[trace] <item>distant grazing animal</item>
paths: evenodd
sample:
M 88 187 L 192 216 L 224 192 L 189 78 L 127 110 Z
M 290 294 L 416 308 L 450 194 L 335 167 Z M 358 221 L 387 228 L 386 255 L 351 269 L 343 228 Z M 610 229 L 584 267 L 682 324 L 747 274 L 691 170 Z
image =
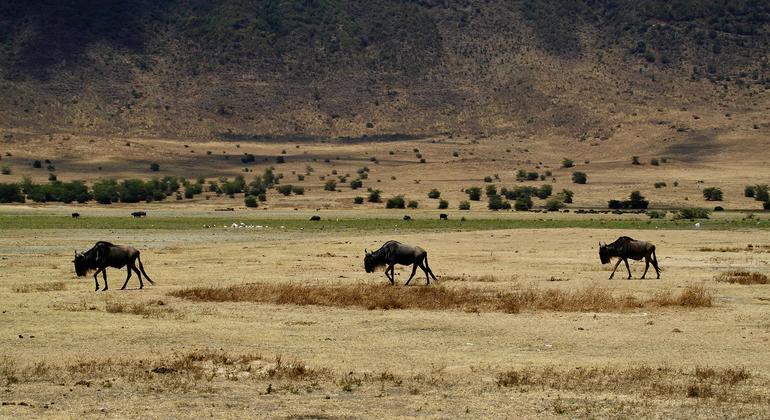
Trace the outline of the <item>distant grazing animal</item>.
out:
M 652 243 L 636 240 L 626 236 L 622 236 L 609 245 L 600 243 L 599 254 L 602 264 L 606 264 L 610 262 L 613 257 L 619 258 L 609 279 L 613 278 L 615 272 L 621 261 L 625 263 L 628 271 L 628 279 L 632 278 L 628 262 L 628 258 L 635 260 L 640 260 L 644 258 L 646 263 L 645 270 L 640 279 L 644 279 L 651 262 L 656 271 L 657 278 L 660 279 L 660 271 L 655 253 L 656 247 Z
M 131 215 L 136 218 L 145 217 L 146 217 L 146 212 L 142 211 L 135 211 L 137 212 L 132 212 Z
M 437 281 L 437 279 L 430 268 L 427 259 L 428 255 L 425 250 L 417 246 L 406 245 L 396 241 L 388 241 L 379 249 L 370 253 L 365 249 L 364 267 L 367 273 L 372 273 L 379 267 L 386 266 L 385 273 L 392 285 L 395 285 L 394 272 L 394 267 L 396 264 L 405 265 L 413 265 L 412 273 L 404 285 L 408 285 L 411 280 L 415 275 L 418 266 L 425 272 L 427 284 L 430 284 L 430 277 Z
M 72 213 L 71 216 L 73 218 L 79 218 L 80 216 L 80 214 L 76 212 L 74 213 Z
M 411 216 L 407 215 L 404 215 L 403 218 L 403 220 L 408 221 L 412 220 Z
M 121 289 L 124 290 L 134 270 L 139 277 L 140 289 L 143 288 L 142 274 L 150 284 L 154 284 L 145 271 L 140 258 L 140 252 L 133 247 L 116 245 L 103 241 L 98 241 L 90 250 L 79 253 L 75 250 L 75 257 L 73 261 L 77 276 L 82 277 L 86 276 L 90 270 L 96 270 L 94 274 L 95 286 L 95 291 L 99 291 L 99 286 L 97 276 L 101 271 L 104 281 L 104 286 L 103 291 L 108 290 L 106 271 L 106 267 L 121 268 L 128 265 L 128 274 L 125 282 Z M 138 269 L 135 263 L 138 262 Z
M 448 220 L 448 215 L 443 213 L 439 215 L 440 219 L 441 220 Z
M 310 221 L 320 221 L 321 219 L 321 217 L 317 215 L 313 215 L 312 217 L 311 215 Z

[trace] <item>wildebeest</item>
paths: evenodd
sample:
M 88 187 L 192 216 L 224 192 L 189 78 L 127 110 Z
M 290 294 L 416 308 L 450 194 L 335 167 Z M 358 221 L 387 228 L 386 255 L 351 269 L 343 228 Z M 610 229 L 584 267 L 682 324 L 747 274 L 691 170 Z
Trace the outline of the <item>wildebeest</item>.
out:
M 131 215 L 136 218 L 145 217 L 146 217 L 146 212 L 142 211 L 135 211 L 137 212 L 132 212 Z
M 116 245 L 109 242 L 99 241 L 89 250 L 81 253 L 75 252 L 75 257 L 73 261 L 77 276 L 82 277 L 86 276 L 90 270 L 96 270 L 94 274 L 95 286 L 95 291 L 99 291 L 99 286 L 97 276 L 101 271 L 104 282 L 104 286 L 103 291 L 108 290 L 106 271 L 106 267 L 121 268 L 128 265 L 128 271 L 126 280 L 120 290 L 124 290 L 134 270 L 139 277 L 140 289 L 143 288 L 142 274 L 152 284 L 154 284 L 145 271 L 140 258 L 140 252 L 133 247 Z M 135 263 L 138 262 L 138 269 Z
M 311 215 L 310 221 L 320 221 L 321 219 L 321 217 L 317 215 L 313 215 L 312 217 Z
M 76 212 L 74 213 L 72 213 L 71 216 L 73 218 L 79 218 L 80 216 L 80 214 Z
M 632 278 L 628 262 L 628 258 L 635 260 L 640 260 L 644 258 L 646 263 L 645 270 L 640 279 L 644 279 L 651 262 L 656 271 L 658 280 L 660 277 L 660 271 L 655 253 L 656 247 L 651 243 L 630 238 L 626 236 L 622 236 L 610 245 L 599 243 L 599 254 L 602 264 L 606 264 L 610 262 L 613 257 L 619 258 L 609 279 L 613 278 L 615 272 L 621 261 L 625 262 L 628 272 L 628 279 Z
M 448 220 L 448 215 L 443 213 L 439 215 L 441 221 L 442 220 Z
M 417 246 L 406 245 L 399 242 L 391 240 L 386 242 L 381 248 L 373 252 L 369 252 L 365 249 L 364 267 L 367 273 L 373 272 L 379 267 L 386 266 L 385 274 L 393 286 L 395 284 L 394 273 L 394 267 L 396 264 L 405 265 L 413 265 L 413 269 L 411 275 L 404 285 L 408 285 L 415 274 L 418 266 L 425 272 L 427 284 L 430 284 L 430 277 L 437 281 L 437 279 L 428 265 L 427 252 L 423 249 Z
M 411 216 L 407 215 L 404 215 L 403 218 L 403 220 L 408 221 L 410 221 L 412 219 Z

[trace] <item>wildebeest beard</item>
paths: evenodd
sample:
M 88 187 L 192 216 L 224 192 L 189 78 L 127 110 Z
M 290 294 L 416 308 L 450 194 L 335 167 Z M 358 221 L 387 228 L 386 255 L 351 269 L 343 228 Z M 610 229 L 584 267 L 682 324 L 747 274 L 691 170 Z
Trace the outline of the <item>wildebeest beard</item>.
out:
M 377 268 L 385 266 L 385 262 L 375 257 L 374 253 L 366 253 L 364 260 L 364 266 L 366 273 L 370 273 L 374 272 Z
M 606 264 L 610 262 L 611 258 L 610 253 L 606 245 L 601 245 L 599 249 L 599 253 L 600 259 L 602 264 Z
M 78 277 L 82 277 L 86 276 L 89 272 L 94 270 L 94 267 L 88 264 L 86 256 L 82 254 L 76 254 L 75 258 L 73 261 L 75 268 L 76 273 Z

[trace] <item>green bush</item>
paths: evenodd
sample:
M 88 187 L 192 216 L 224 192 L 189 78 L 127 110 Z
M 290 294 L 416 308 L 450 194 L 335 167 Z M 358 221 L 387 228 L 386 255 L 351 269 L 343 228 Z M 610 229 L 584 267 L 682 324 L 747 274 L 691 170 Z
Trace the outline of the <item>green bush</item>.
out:
M 368 189 L 369 194 L 367 198 L 367 202 L 377 203 L 381 202 L 381 190 L 371 189 L 372 188 Z
M 641 163 L 639 159 L 639 156 L 632 156 L 632 164 L 635 165 L 641 165 Z
M 25 203 L 25 198 L 19 185 L 14 183 L 0 183 L 0 203 Z
M 541 199 L 545 199 L 552 195 L 552 185 L 548 184 L 547 184 L 540 187 L 537 192 L 537 197 Z
M 562 168 L 570 168 L 574 166 L 574 164 L 573 160 L 566 158 L 564 158 L 562 162 Z
M 485 176 L 483 180 L 486 183 L 491 183 L 493 180 L 491 176 Z
M 276 159 L 276 163 L 279 164 L 284 164 L 285 162 L 286 161 L 284 156 L 277 156 Z
M 466 189 L 466 193 L 468 194 L 470 200 L 475 201 L 479 201 L 481 197 L 481 189 L 478 187 L 474 187 Z
M 412 200 L 408 202 L 407 207 L 413 209 L 419 208 L 418 207 L 418 202 L 413 200 Z
M 355 190 L 362 187 L 363 185 L 363 184 L 362 180 L 358 179 L 354 180 L 353 179 L 350 183 L 350 188 L 353 190 Z
M 48 177 L 48 180 L 51 181 L 57 181 L 57 175 L 53 173 L 50 173 Z
M 42 162 L 39 160 L 35 160 L 32 165 L 33 168 L 42 168 Z
M 118 181 L 110 179 L 96 181 L 92 186 L 93 197 L 99 204 L 110 204 L 114 202 L 118 202 L 120 198 Z
M 157 163 L 154 162 L 150 164 L 150 170 L 154 172 L 156 172 L 160 170 L 160 165 Z
M 335 191 L 336 189 L 336 181 L 332 180 L 328 180 L 325 184 L 324 186 L 324 190 L 327 191 Z
M 458 209 L 461 210 L 470 210 L 471 208 L 470 202 L 468 201 L 461 201 L 458 206 Z
M 710 210 L 703 208 L 686 208 L 678 210 L 674 217 L 676 219 L 688 219 L 692 220 L 697 219 L 708 219 L 710 214 Z
M 539 175 L 538 172 L 527 172 L 527 180 L 532 181 L 539 179 Z
M 1 167 L 0 168 L 0 173 L 2 173 L 4 175 L 10 175 L 12 172 L 11 168 L 9 166 L 5 165 Z
M 250 208 L 254 208 L 258 207 L 258 203 L 257 199 L 254 196 L 248 195 L 244 197 L 244 203 L 246 207 Z
M 649 205 L 649 201 L 644 198 L 639 191 L 633 191 L 630 195 L 628 200 L 621 201 L 617 200 L 608 200 L 608 208 L 613 209 L 646 209 Z
M 614 200 L 608 200 L 608 208 L 611 209 L 622 209 L 623 207 L 623 203 L 619 200 L 612 199 Z
M 587 182 L 587 177 L 586 173 L 578 171 L 579 172 L 573 172 L 572 179 L 573 183 L 582 184 L 586 184 Z
M 292 186 L 291 191 L 296 195 L 304 195 L 304 187 L 298 186 Z
M 770 191 L 768 190 L 768 186 L 765 184 L 759 184 L 754 187 L 754 189 L 755 197 L 754 195 L 755 200 L 760 201 L 767 202 L 765 201 L 770 201 Z
M 559 197 L 561 198 L 564 203 L 568 204 L 573 203 L 574 192 L 570 190 L 565 189 L 564 188 L 560 194 L 559 192 Z
M 744 190 L 744 196 L 746 197 L 753 198 L 755 195 L 755 191 L 754 186 L 746 186 Z
M 667 186 L 666 182 L 656 182 L 654 185 L 655 188 L 657 189 L 662 188 Z
M 708 201 L 722 201 L 723 197 L 723 194 L 720 188 L 716 187 L 708 187 L 703 190 L 703 194 L 704 198 Z
M 651 219 L 661 219 L 665 218 L 667 212 L 663 211 L 649 211 L 645 213 L 647 214 L 647 216 Z
M 519 182 L 525 181 L 527 178 L 527 173 L 525 170 L 521 169 L 517 171 L 516 176 L 516 180 Z
M 439 200 L 438 209 L 446 209 L 449 207 L 449 203 L 447 200 L 441 199 Z
M 497 210 L 510 209 L 511 207 L 510 202 L 506 201 L 499 195 L 495 195 L 488 196 L 488 208 L 491 210 Z
M 770 201 L 767 201 L 763 202 L 763 209 L 766 210 L 770 210 Z
M 516 199 L 514 206 L 514 209 L 518 211 L 526 211 L 530 210 L 533 206 L 533 203 L 530 196 L 521 196 Z
M 497 194 L 497 189 L 495 185 L 494 184 L 490 184 L 485 186 L 485 195 L 489 197 L 490 196 L 498 195 Z
M 404 209 L 406 204 L 403 196 L 402 195 L 398 195 L 390 198 L 386 201 L 386 208 L 390 209 L 395 208 Z
M 544 208 L 550 211 L 557 211 L 560 209 L 565 207 L 563 201 L 558 198 L 551 198 L 546 201 Z
M 356 196 L 355 198 L 354 196 L 354 204 L 363 204 L 364 200 L 364 198 L 360 196 Z
M 285 196 L 289 196 L 291 194 L 292 190 L 292 185 L 288 184 L 286 185 L 280 185 L 276 187 L 276 191 Z
M 428 197 L 432 199 L 438 199 L 440 196 L 440 191 L 436 189 L 432 189 L 428 194 Z
M 659 164 L 660 164 L 658 159 L 654 158 L 652 158 L 650 162 L 651 165 L 655 166 L 659 166 Z

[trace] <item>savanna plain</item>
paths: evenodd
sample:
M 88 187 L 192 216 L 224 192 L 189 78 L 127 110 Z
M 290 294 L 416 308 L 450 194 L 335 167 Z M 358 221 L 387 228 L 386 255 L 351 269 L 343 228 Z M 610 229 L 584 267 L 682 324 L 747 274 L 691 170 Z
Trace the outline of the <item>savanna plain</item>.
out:
M 184 213 L 166 215 L 175 222 L 156 229 L 152 217 L 116 229 L 94 228 L 107 213 L 79 220 L 83 225 L 58 228 L 44 221 L 57 211 L 19 208 L 6 212 L 0 241 L 2 312 L 0 320 L 3 413 L 10 416 L 107 417 L 241 416 L 307 418 L 384 417 L 671 417 L 768 417 L 770 363 L 764 357 L 770 336 L 767 279 L 759 268 L 768 266 L 765 220 L 756 220 L 754 228 L 694 229 L 687 227 L 656 229 L 641 218 L 631 220 L 639 229 L 609 229 L 596 218 L 597 227 L 495 229 L 494 220 L 481 227 L 464 228 L 453 211 L 446 226 L 427 224 L 434 215 L 417 213 L 412 225 L 383 212 L 368 214 L 373 223 L 347 226 L 330 211 L 321 222 L 310 222 L 303 216 L 246 219 L 242 229 L 237 215 L 209 214 L 210 228 L 182 223 Z M 92 277 L 76 278 L 71 263 L 73 249 L 84 250 L 103 237 L 117 243 L 142 244 L 142 261 L 156 285 L 139 290 L 135 275 L 126 291 L 119 291 L 126 272 L 109 269 L 109 292 L 93 292 Z M 366 275 L 361 264 L 364 250 L 378 247 L 386 238 L 421 244 L 429 250 L 429 261 L 439 280 L 427 286 L 420 270 L 409 287 L 402 286 L 410 271 L 400 268 L 396 287 L 389 286 L 381 272 Z M 632 263 L 632 281 L 621 266 L 614 280 L 608 280 L 609 268 L 598 263 L 597 245 L 623 233 L 655 242 L 663 275 L 639 280 L 644 264 Z

